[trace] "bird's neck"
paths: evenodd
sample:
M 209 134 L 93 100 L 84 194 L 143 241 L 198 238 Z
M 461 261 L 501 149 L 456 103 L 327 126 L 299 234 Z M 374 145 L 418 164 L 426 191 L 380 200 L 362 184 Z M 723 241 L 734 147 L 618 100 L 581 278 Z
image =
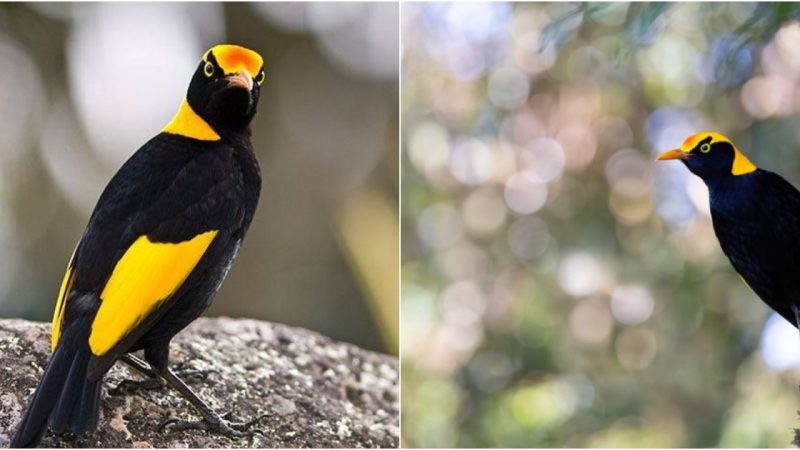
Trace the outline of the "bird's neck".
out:
M 711 203 L 712 214 L 734 213 L 738 214 L 743 212 L 751 206 L 753 202 L 754 183 L 758 183 L 758 170 L 750 173 L 738 176 L 734 175 L 730 175 L 715 177 L 704 180 L 709 190 L 709 199 Z
M 755 171 L 757 168 L 742 152 L 735 148 L 734 149 L 734 158 L 731 172 L 734 176 L 738 176 L 747 174 Z
M 722 174 L 720 175 L 706 176 L 702 178 L 708 188 L 710 193 L 715 191 L 718 192 L 724 192 L 732 189 L 737 190 L 741 185 L 741 181 L 745 179 L 743 177 L 729 174 Z
M 221 138 L 219 134 L 203 119 L 193 110 L 186 99 L 184 99 L 178 111 L 169 123 L 165 127 L 162 131 L 167 133 L 179 135 L 190 138 L 205 141 L 219 141 Z

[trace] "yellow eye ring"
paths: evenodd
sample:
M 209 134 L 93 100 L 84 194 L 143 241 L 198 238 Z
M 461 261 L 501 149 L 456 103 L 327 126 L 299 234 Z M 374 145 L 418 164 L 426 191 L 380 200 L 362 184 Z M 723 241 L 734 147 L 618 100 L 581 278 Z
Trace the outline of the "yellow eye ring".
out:
M 214 67 L 212 63 L 207 61 L 204 67 L 204 73 L 206 77 L 210 77 L 213 75 L 214 71 Z
M 705 143 L 700 146 L 700 150 L 702 153 L 706 153 L 710 152 L 711 148 L 711 146 L 709 143 Z
M 256 84 L 260 86 L 265 80 L 265 72 L 262 70 L 257 76 L 255 80 Z

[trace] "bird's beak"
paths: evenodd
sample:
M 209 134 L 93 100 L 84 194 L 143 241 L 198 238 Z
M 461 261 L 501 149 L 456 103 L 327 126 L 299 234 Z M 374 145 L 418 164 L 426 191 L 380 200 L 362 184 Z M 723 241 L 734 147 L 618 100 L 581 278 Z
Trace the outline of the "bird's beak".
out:
M 253 86 L 253 80 L 249 73 L 245 69 L 238 72 L 227 76 L 226 75 L 226 79 L 231 86 L 241 87 L 247 89 L 248 91 L 252 90 Z
M 682 160 L 688 158 L 688 153 L 685 152 L 679 149 L 675 149 L 664 152 L 656 160 L 673 160 L 678 159 Z

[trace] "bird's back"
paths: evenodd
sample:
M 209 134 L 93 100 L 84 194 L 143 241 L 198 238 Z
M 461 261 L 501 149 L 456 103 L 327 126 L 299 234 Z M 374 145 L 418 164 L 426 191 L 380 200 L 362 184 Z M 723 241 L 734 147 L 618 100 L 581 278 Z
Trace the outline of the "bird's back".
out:
M 231 148 L 221 143 L 202 143 L 194 140 L 190 146 L 183 137 L 161 133 L 149 141 L 126 162 L 108 184 L 97 203 L 78 248 L 75 265 L 83 270 L 76 271 L 75 289 L 85 292 L 95 290 L 102 286 L 122 253 L 140 236 L 146 235 L 155 242 L 180 242 L 188 239 L 207 229 L 224 229 L 235 226 L 243 220 L 245 206 L 241 192 L 241 175 L 236 168 Z M 110 252 L 114 247 L 119 251 Z
M 791 322 L 795 323 L 794 315 L 790 308 L 792 302 L 800 303 L 798 281 L 800 277 L 800 192 L 788 182 L 778 175 L 764 170 L 758 170 L 751 173 L 708 182 L 713 226 L 723 251 L 747 284 L 768 304 Z

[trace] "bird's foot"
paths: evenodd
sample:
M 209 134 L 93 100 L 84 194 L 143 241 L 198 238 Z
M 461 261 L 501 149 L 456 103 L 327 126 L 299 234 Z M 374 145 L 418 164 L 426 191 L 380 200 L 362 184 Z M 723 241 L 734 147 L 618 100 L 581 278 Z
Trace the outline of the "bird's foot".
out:
M 176 418 L 169 418 L 161 422 L 158 428 L 161 433 L 168 428 L 174 431 L 199 430 L 200 431 L 211 431 L 230 438 L 240 438 L 253 436 L 254 432 L 250 428 L 266 415 L 259 416 L 247 422 L 242 423 L 234 422 L 227 420 L 231 416 L 230 412 L 221 416 L 217 415 L 213 415 L 197 421 L 189 421 Z
M 161 378 L 153 377 L 138 381 L 136 381 L 127 379 L 122 381 L 115 387 L 108 391 L 110 395 L 118 396 L 122 395 L 123 396 L 138 392 L 144 390 L 157 390 L 166 386 L 166 384 Z
M 202 370 L 198 369 L 194 369 L 190 367 L 185 366 L 181 364 L 174 370 L 175 374 L 182 379 L 185 383 L 189 384 L 201 381 L 206 381 L 210 373 L 219 373 L 218 371 L 211 369 Z
M 186 384 L 191 384 L 207 380 L 210 373 L 217 373 L 213 370 L 200 370 L 185 368 L 187 369 L 181 369 L 175 370 L 175 374 L 181 378 Z

